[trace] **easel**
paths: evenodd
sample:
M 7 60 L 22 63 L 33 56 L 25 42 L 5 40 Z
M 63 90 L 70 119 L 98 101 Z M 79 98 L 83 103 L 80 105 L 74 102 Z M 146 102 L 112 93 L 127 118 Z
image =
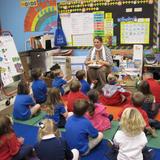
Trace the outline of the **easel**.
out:
M 17 91 L 17 87 L 13 90 L 8 90 L 8 86 L 12 84 L 14 82 L 14 78 L 23 74 L 23 69 L 20 67 L 22 67 L 19 56 L 18 55 L 17 49 L 16 49 L 12 35 L 9 31 L 2 31 L 0 35 L 0 60 L 1 58 L 0 65 L 0 85 L 1 97 L 2 95 L 1 100 L 5 98 L 7 98 L 6 102 L 5 100 L 5 104 L 6 106 L 10 105 L 10 101 L 16 93 Z M 14 55 L 11 55 L 12 54 Z

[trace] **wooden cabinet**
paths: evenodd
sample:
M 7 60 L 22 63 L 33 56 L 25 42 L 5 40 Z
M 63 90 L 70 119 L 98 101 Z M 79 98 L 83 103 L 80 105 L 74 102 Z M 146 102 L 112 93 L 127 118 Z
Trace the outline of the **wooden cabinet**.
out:
M 25 52 L 20 52 L 22 53 L 19 53 L 20 58 L 22 63 L 24 72 L 24 76 L 26 80 L 30 81 L 30 57 L 29 53 Z

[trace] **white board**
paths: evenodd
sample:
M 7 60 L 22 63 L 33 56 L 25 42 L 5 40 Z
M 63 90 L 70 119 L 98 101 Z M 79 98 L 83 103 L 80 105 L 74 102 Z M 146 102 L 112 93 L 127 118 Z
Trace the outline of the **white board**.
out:
M 73 41 L 73 46 L 93 46 L 93 34 L 85 34 L 79 35 L 80 34 L 76 35 L 73 35 L 73 39 L 72 37 Z
M 0 36 L 0 62 L 1 74 L 2 82 L 4 83 L 4 87 L 5 86 L 13 82 L 12 76 L 13 77 L 22 73 L 23 71 L 23 69 L 20 58 L 17 51 L 13 38 L 10 36 Z
M 93 20 L 94 16 L 93 18 L 93 13 L 71 13 L 72 34 L 74 35 L 74 34 L 78 35 L 76 34 L 90 34 L 90 33 L 92 34 L 93 33 L 94 25 Z

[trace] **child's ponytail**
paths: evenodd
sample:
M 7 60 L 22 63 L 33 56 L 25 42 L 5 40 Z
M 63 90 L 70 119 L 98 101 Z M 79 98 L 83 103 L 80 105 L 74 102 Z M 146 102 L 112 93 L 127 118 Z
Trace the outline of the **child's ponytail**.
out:
M 93 102 L 91 100 L 89 104 L 88 112 L 90 116 L 93 116 L 95 111 L 95 106 Z

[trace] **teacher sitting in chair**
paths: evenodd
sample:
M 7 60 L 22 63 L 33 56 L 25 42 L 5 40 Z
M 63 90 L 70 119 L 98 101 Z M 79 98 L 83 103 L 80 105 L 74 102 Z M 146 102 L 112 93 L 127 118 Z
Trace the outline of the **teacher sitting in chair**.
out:
M 94 39 L 93 44 L 94 42 L 94 47 L 93 47 L 89 50 L 89 54 L 86 58 L 85 63 L 87 66 L 87 73 L 88 81 L 91 83 L 97 82 L 97 89 L 101 89 L 106 83 L 106 79 L 107 75 L 111 72 L 111 67 L 113 63 L 113 58 L 112 60 L 111 52 L 109 48 L 103 45 L 103 42 L 102 37 L 98 36 L 97 35 Z

